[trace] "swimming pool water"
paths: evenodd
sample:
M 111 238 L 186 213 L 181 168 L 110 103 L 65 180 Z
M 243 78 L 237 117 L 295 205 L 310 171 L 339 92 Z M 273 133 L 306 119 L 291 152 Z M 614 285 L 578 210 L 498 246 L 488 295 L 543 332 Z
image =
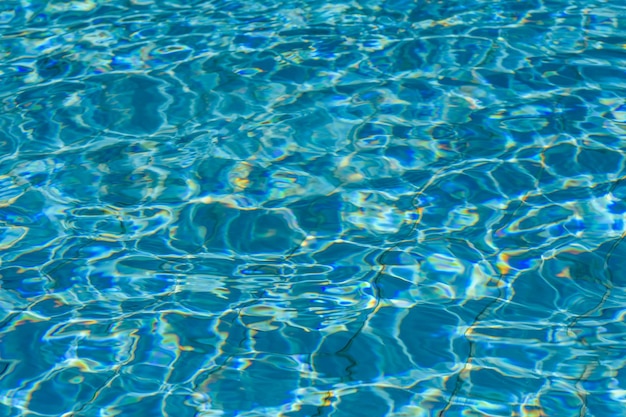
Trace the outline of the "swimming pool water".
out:
M 626 102 L 626 5 L 622 1 L 456 0 L 271 1 L 261 0 L 4 0 L 0 10 L 0 416 L 334 416 L 527 416 L 626 416 L 626 227 Z

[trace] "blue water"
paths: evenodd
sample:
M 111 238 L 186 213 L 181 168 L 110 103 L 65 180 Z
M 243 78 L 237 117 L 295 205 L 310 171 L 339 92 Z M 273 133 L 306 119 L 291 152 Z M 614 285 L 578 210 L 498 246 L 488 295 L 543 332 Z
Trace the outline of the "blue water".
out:
M 410 417 L 498 416 L 626 416 L 626 166 L 626 5 L 623 1 L 453 0 L 274 1 L 256 0 L 4 0 L 0 8 L 0 416 L 156 416 Z

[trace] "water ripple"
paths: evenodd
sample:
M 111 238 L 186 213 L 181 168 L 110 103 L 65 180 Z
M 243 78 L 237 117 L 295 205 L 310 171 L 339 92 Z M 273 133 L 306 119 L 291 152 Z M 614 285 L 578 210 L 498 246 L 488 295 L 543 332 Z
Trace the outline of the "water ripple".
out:
M 52 2 L 25 0 L 0 5 L 0 381 L 0 415 L 336 416 L 621 415 L 624 401 L 623 342 L 625 198 L 624 7 L 616 3 L 567 1 L 420 1 L 318 2 L 125 0 Z

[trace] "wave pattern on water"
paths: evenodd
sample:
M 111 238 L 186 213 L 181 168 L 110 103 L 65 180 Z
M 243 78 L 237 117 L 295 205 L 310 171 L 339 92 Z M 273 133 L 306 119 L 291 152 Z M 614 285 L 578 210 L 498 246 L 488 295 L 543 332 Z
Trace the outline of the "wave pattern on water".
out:
M 112 416 L 116 415 L 219 416 L 613 416 L 623 414 L 626 389 L 624 336 L 625 264 L 626 9 L 617 2 L 587 1 L 313 1 L 83 0 L 62 1 L 6 0 L 0 9 L 0 416 Z

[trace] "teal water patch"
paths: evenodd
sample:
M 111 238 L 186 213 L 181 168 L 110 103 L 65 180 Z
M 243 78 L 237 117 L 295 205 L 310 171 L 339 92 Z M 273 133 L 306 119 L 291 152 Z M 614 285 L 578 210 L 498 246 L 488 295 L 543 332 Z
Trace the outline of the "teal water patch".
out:
M 0 390 L 1 416 L 415 416 L 621 416 L 626 388 L 623 340 L 626 188 L 624 180 L 626 9 L 616 2 L 538 1 L 408 1 L 326 2 L 89 0 L 57 2 L 11 0 L 0 5 Z

